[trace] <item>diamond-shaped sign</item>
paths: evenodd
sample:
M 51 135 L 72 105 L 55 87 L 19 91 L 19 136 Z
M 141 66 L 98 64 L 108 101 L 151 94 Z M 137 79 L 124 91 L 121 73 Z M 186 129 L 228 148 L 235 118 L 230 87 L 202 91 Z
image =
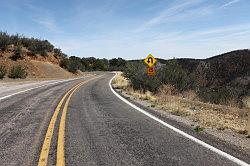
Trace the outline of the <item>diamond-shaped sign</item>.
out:
M 144 61 L 149 67 L 153 67 L 157 61 L 150 53 Z

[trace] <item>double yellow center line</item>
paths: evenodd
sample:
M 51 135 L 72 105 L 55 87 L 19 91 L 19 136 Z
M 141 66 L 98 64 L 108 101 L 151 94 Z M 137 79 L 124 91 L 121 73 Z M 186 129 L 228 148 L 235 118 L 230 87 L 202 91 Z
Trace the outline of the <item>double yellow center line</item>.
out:
M 60 101 L 55 110 L 53 115 L 51 119 L 47 130 L 42 148 L 39 159 L 38 166 L 46 166 L 47 164 L 50 148 L 51 143 L 54 130 L 57 118 L 63 104 L 66 98 L 68 98 L 67 99 L 64 105 L 62 114 L 59 126 L 59 130 L 57 144 L 57 150 L 56 165 L 60 166 L 64 166 L 65 164 L 64 146 L 65 138 L 65 124 L 67 111 L 70 100 L 77 89 L 84 84 L 92 80 L 100 77 L 99 75 L 98 77 L 92 78 L 86 81 L 80 83 L 75 86 L 68 91 L 63 97 Z

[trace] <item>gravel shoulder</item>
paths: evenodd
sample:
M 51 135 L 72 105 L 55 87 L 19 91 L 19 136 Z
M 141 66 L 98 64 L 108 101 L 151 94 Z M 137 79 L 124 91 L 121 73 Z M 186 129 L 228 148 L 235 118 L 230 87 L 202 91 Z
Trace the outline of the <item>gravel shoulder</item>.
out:
M 230 130 L 220 130 L 213 128 L 205 128 L 201 131 L 197 132 L 198 135 L 203 135 L 206 137 L 208 136 L 226 144 L 235 148 L 250 156 L 250 138 L 248 138 L 244 135 L 242 134 L 236 133 Z M 158 107 L 156 106 L 158 105 L 153 105 L 148 101 L 139 99 L 132 96 L 128 94 L 123 90 L 119 89 L 116 89 L 117 92 L 135 104 L 141 107 L 143 107 L 147 109 L 152 113 L 157 115 L 164 119 L 166 119 L 171 120 L 180 124 L 186 128 L 193 132 L 198 125 L 199 127 L 199 123 L 193 121 L 189 118 L 171 114 L 171 113 Z

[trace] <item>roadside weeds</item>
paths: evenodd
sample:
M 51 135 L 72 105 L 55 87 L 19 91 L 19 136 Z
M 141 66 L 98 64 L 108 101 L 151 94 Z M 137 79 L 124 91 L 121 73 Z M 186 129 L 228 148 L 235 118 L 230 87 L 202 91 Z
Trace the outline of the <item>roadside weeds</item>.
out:
M 150 107 L 163 110 L 177 116 L 189 119 L 194 123 L 199 125 L 193 126 L 193 129 L 198 132 L 201 132 L 207 129 L 215 129 L 219 131 L 224 131 L 228 130 L 238 134 L 245 135 L 245 139 L 250 137 L 246 135 L 248 130 L 250 133 L 250 120 L 248 120 L 249 109 L 241 109 L 234 107 L 205 103 L 198 101 L 194 92 L 190 91 L 185 93 L 184 96 L 180 96 L 174 89 L 173 87 L 169 86 L 162 87 L 157 94 L 153 95 L 151 92 L 147 92 L 143 93 L 139 91 L 135 91 L 130 85 L 128 80 L 122 76 L 122 73 L 119 73 L 113 81 L 113 87 L 121 90 L 121 93 L 128 95 L 132 99 L 136 100 L 137 99 L 146 101 L 150 103 Z

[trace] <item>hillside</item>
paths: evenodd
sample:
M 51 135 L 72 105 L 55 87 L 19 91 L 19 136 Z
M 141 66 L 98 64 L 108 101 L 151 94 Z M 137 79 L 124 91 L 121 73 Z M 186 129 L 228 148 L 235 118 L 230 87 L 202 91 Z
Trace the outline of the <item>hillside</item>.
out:
M 162 85 L 169 84 L 175 88 L 180 93 L 185 93 L 188 91 L 194 91 L 201 101 L 218 104 L 234 105 L 239 107 L 243 107 L 247 105 L 245 100 L 250 96 L 250 50 L 244 49 L 246 50 L 238 50 L 226 53 L 205 59 L 189 59 L 185 58 L 165 60 L 163 59 L 158 59 L 157 68 L 157 74 L 155 78 L 149 78 L 145 76 L 146 65 L 140 60 L 128 61 L 129 69 L 125 69 L 125 75 L 132 81 L 133 87 L 137 90 L 150 91 L 156 93 Z M 138 77 L 132 77 L 136 75 Z
M 66 70 L 68 69 L 60 67 L 62 61 L 67 59 L 67 55 L 61 52 L 61 50 L 54 47 L 51 43 L 46 40 L 37 39 L 33 38 L 27 38 L 23 36 L 19 35 L 10 35 L 4 32 L 0 32 L 0 67 L 7 71 L 6 76 L 8 75 L 13 67 L 21 66 L 25 71 L 28 78 L 50 78 L 52 79 L 73 77 L 75 75 Z
M 7 68 L 7 73 L 9 73 L 12 67 L 15 66 L 23 66 L 28 74 L 28 78 L 47 78 L 51 79 L 62 78 L 67 78 L 72 77 L 75 75 L 71 73 L 64 69 L 59 66 L 59 59 L 55 58 L 51 53 L 47 56 L 45 57 L 37 55 L 36 57 L 30 56 L 26 53 L 23 53 L 23 58 L 19 60 L 13 61 L 10 57 L 14 55 L 14 52 L 10 50 L 6 50 L 8 51 L 0 51 L 0 66 L 5 66 L 6 70 Z
M 209 58 L 205 59 L 175 59 L 180 66 L 188 73 L 194 73 L 198 84 L 201 87 L 208 87 L 212 88 L 225 87 L 227 86 L 233 88 L 236 94 L 237 92 L 239 96 L 250 95 L 250 50 L 246 49 L 244 50 L 238 50 L 226 53 Z M 160 61 L 166 64 L 174 60 L 168 60 L 164 61 Z
M 223 87 L 228 87 L 236 96 L 240 97 L 250 95 L 250 50 L 239 50 L 230 52 L 202 60 L 188 59 L 177 59 L 178 64 L 186 71 L 195 73 L 196 80 L 199 87 L 207 87 L 211 88 L 216 89 Z
M 189 59 L 185 58 L 166 60 L 160 59 L 159 61 L 164 64 L 166 64 L 169 62 L 174 60 L 177 61 L 180 66 L 188 72 L 195 72 L 199 75 L 200 70 L 204 70 L 205 69 L 209 71 L 210 71 L 210 75 L 206 75 L 207 79 L 211 82 L 204 83 L 205 86 L 219 85 L 223 85 L 226 83 L 230 82 L 238 77 L 241 77 L 250 76 L 250 50 L 246 49 L 244 50 L 238 50 L 211 57 L 212 58 L 202 59 Z
M 86 71 L 116 71 L 125 69 L 126 61 L 121 58 L 115 58 L 108 60 L 104 58 L 100 59 L 93 57 L 82 58 L 75 56 L 68 56 L 59 49 L 54 47 L 49 41 L 45 40 L 38 39 L 32 38 L 28 38 L 18 34 L 14 35 L 11 35 L 5 32 L 0 32 L 0 79 L 9 74 L 12 67 L 18 67 L 20 66 L 26 70 L 27 70 L 28 77 L 54 77 L 54 75 L 47 76 L 46 74 L 52 74 L 52 72 L 44 71 L 46 67 L 39 68 L 40 65 L 46 66 L 46 64 L 50 63 L 58 66 L 54 66 L 60 71 L 64 71 L 59 74 L 55 74 L 55 76 L 61 75 L 69 76 L 67 75 L 77 74 Z M 40 62 L 39 66 L 37 62 L 34 66 L 34 61 Z M 5 71 L 7 67 L 7 74 Z M 62 68 L 57 67 L 59 66 Z
M 239 50 L 233 51 L 219 55 L 211 57 L 212 58 L 202 59 L 181 58 L 165 60 L 165 59 L 158 58 L 158 63 L 163 64 L 167 64 L 170 62 L 175 61 L 187 72 L 197 72 L 202 69 L 206 69 L 211 71 L 211 76 L 207 79 L 211 79 L 211 77 L 213 77 L 217 79 L 223 79 L 220 81 L 213 80 L 208 84 L 205 85 L 209 86 L 215 84 L 220 83 L 220 85 L 224 85 L 224 83 L 227 83 L 237 78 L 238 77 L 250 76 L 250 50 L 246 49 L 242 50 Z M 141 61 L 143 60 L 131 60 L 128 62 L 136 62 Z

